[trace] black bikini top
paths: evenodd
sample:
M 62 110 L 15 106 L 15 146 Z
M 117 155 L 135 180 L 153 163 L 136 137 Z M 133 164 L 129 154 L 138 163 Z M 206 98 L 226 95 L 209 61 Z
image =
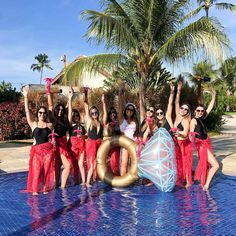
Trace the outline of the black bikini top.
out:
M 34 138 L 36 141 L 36 145 L 45 143 L 49 141 L 49 135 L 51 132 L 50 128 L 48 127 L 43 128 L 37 127 L 33 130 L 32 134 Z
M 185 130 L 184 129 L 181 122 L 177 125 L 177 128 L 181 131 Z

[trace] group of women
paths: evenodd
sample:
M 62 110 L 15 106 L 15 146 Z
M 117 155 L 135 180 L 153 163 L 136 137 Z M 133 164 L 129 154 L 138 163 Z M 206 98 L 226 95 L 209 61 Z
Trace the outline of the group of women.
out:
M 204 124 L 204 120 L 213 108 L 216 94 L 212 91 L 212 99 L 207 109 L 202 105 L 198 105 L 194 110 L 194 116 L 191 120 L 191 113 L 190 106 L 184 103 L 180 106 L 180 97 L 182 85 L 180 80 L 177 85 L 177 92 L 175 97 L 175 86 L 171 84 L 168 105 L 166 111 L 163 107 L 147 106 L 144 119 L 139 126 L 137 109 L 133 103 L 126 103 L 123 113 L 120 108 L 118 113 L 114 107 L 107 110 L 104 94 L 101 99 L 103 111 L 102 121 L 99 120 L 99 111 L 97 107 L 93 106 L 89 107 L 87 95 L 86 92 L 84 102 L 85 114 L 83 118 L 79 111 L 72 108 L 73 89 L 69 91 L 67 107 L 62 104 L 57 104 L 54 109 L 53 101 L 50 93 L 48 93 L 48 112 L 45 106 L 40 106 L 36 113 L 36 119 L 33 119 L 28 103 L 28 90 L 23 91 L 27 121 L 31 128 L 34 140 L 34 143 L 31 149 L 30 156 L 27 190 L 36 196 L 40 192 L 47 193 L 54 188 L 59 186 L 64 189 L 67 185 L 69 175 L 71 175 L 75 184 L 79 183 L 79 175 L 81 179 L 81 184 L 91 188 L 91 181 L 96 181 L 96 157 L 97 151 L 103 140 L 110 137 L 123 134 L 131 139 L 136 140 L 139 146 L 141 139 L 144 145 L 156 130 L 161 127 L 165 128 L 173 138 L 175 145 L 177 169 L 177 178 L 176 185 L 189 187 L 193 184 L 192 175 L 192 156 L 194 143 L 196 143 L 196 147 L 198 154 L 198 164 L 195 173 L 194 179 L 200 181 L 204 190 L 208 190 L 211 181 L 219 166 L 215 158 L 212 153 L 210 141 Z M 115 175 L 125 175 L 129 165 L 129 154 L 127 149 L 116 147 L 111 149 L 108 155 L 110 171 Z M 174 96 L 175 98 L 175 119 L 173 119 L 173 106 Z

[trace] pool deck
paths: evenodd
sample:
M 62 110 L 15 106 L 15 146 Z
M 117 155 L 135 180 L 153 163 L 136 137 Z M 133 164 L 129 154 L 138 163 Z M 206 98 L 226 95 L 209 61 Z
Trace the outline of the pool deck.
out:
M 219 171 L 226 175 L 236 176 L 236 116 L 225 116 L 226 123 L 223 127 L 221 135 L 218 135 L 211 138 L 212 142 L 213 150 L 214 154 L 217 158 L 220 164 L 220 169 Z M 26 171 L 28 170 L 28 166 L 29 154 L 32 140 L 21 140 L 23 141 L 9 142 L 0 142 L 0 174 L 8 173 L 12 173 Z M 196 155 L 194 161 L 194 167 L 196 164 Z

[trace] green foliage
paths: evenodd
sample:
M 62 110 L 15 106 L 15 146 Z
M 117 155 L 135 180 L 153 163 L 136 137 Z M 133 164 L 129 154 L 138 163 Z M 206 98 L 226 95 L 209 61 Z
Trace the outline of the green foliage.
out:
M 206 126 L 208 131 L 220 131 L 220 129 L 225 122 L 223 118 L 224 113 L 223 112 L 218 110 L 219 111 L 212 111 L 207 118 L 206 117 L 205 124 Z
M 0 103 L 7 101 L 18 101 L 21 95 L 21 93 L 16 91 L 16 89 L 12 87 L 11 83 L 6 83 L 5 81 L 1 81 L 0 86 Z
M 7 140 L 22 139 L 29 138 L 31 133 L 31 131 L 26 119 L 26 116 L 24 110 L 24 106 L 23 102 L 18 102 L 20 103 L 14 102 L 2 102 L 4 103 L 0 103 L 0 118 L 1 116 L 0 123 L 0 140 Z
M 113 89 L 117 88 L 118 85 L 119 87 L 119 82 L 122 82 L 126 84 L 132 92 L 138 94 L 141 80 L 140 76 L 137 70 L 137 67 L 134 61 L 129 59 L 124 59 L 120 64 L 116 70 L 112 73 L 112 77 L 107 79 L 108 80 L 104 81 L 104 85 L 105 89 Z M 161 86 L 165 83 L 172 80 L 171 73 L 166 70 L 166 69 L 162 67 L 162 63 L 156 59 L 154 67 L 150 75 L 144 83 L 145 97 L 148 97 L 148 94 L 154 94 L 158 93 L 161 88 L 159 87 Z

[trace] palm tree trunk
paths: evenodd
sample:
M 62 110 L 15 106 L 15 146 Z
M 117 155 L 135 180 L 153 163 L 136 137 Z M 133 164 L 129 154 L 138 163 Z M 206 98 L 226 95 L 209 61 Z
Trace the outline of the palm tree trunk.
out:
M 144 82 L 146 79 L 146 77 L 144 73 L 141 73 L 141 76 L 139 90 L 139 102 L 140 118 L 140 122 L 142 122 L 144 120 L 145 116 L 145 107 L 144 102 L 145 104 L 144 96 L 145 98 L 144 94 L 145 96 L 144 91 Z
M 43 67 L 41 68 L 40 81 L 40 86 L 42 82 L 43 71 Z
M 197 80 L 197 96 L 198 104 L 203 104 L 203 94 L 202 87 L 202 83 L 201 78 L 198 82 Z

